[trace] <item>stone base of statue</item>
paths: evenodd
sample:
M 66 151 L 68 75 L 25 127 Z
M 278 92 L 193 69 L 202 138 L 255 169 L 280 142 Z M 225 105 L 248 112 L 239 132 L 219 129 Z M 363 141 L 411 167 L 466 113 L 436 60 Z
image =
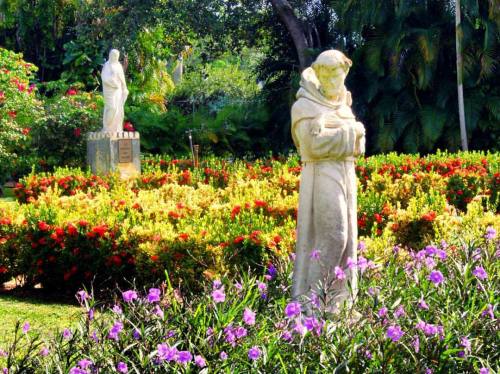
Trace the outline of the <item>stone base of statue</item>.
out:
M 87 137 L 87 162 L 90 167 L 93 174 L 100 175 L 104 175 L 112 173 L 119 173 L 122 179 L 126 179 L 141 174 L 140 153 L 140 136 L 138 132 L 90 132 Z

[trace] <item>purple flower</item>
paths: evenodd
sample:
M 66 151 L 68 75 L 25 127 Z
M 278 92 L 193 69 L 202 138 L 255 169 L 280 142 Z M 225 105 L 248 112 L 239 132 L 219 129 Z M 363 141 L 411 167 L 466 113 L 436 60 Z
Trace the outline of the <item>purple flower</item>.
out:
M 382 309 L 381 307 L 377 313 L 377 315 L 381 318 L 385 317 L 387 315 L 388 311 L 387 307 L 382 307 Z
M 158 353 L 158 357 L 160 361 L 165 361 L 163 360 L 169 361 L 173 361 L 177 359 L 178 352 L 177 348 L 168 346 L 168 345 L 164 343 L 162 344 L 158 344 L 157 349 Z
M 286 341 L 291 341 L 292 339 L 292 333 L 289 331 L 285 331 L 281 334 L 281 338 Z
M 494 310 L 494 309 L 492 304 L 488 304 L 486 307 L 486 308 L 481 314 L 482 318 L 483 317 L 489 316 L 491 319 L 495 319 Z
M 423 298 L 421 298 L 418 303 L 418 307 L 422 309 L 427 310 L 429 309 L 429 307 Z
M 490 372 L 488 368 L 484 367 L 482 367 L 481 369 L 480 367 L 479 374 L 489 374 L 489 372 Z
M 259 290 L 261 293 L 265 293 L 267 290 L 267 284 L 259 281 L 257 281 L 257 286 Z
M 29 322 L 25 322 L 22 329 L 23 333 L 27 333 L 30 329 L 30 324 Z
M 427 269 L 431 270 L 435 268 L 436 267 L 436 263 L 434 259 L 430 257 L 429 257 L 425 259 L 425 264 L 427 268 Z
M 397 319 L 406 314 L 403 306 L 401 304 L 396 310 L 394 313 L 394 317 Z
M 119 321 L 116 321 L 110 330 L 109 335 L 108 333 L 108 338 L 114 340 L 118 341 L 119 339 L 119 334 L 123 329 L 123 323 Z
M 48 348 L 44 346 L 44 347 L 41 348 L 40 353 L 41 356 L 44 357 L 48 356 L 50 352 Z
M 491 240 L 495 239 L 495 238 L 497 234 L 496 230 L 492 227 L 491 226 L 487 227 L 485 237 L 487 240 Z
M 444 333 L 443 328 L 442 326 L 435 325 L 427 323 L 423 321 L 419 321 L 416 325 L 415 328 L 421 331 L 427 336 L 433 336 L 435 335 Z
M 117 371 L 121 373 L 128 373 L 128 368 L 127 364 L 123 362 L 119 362 L 117 365 Z
M 89 296 L 85 290 L 79 290 L 76 295 L 77 299 L 81 304 L 89 298 Z
M 93 341 L 97 343 L 99 342 L 99 338 L 97 336 L 97 332 L 94 330 L 91 335 L 90 337 Z
M 434 246 L 432 245 L 430 245 L 425 247 L 425 254 L 428 256 L 434 256 L 437 252 L 437 248 Z
M 288 318 L 291 318 L 296 316 L 300 314 L 301 310 L 301 304 L 298 302 L 290 302 L 285 308 L 285 313 Z
M 412 343 L 412 344 L 416 353 L 418 353 L 420 348 L 420 343 L 419 338 L 416 334 Z
M 119 315 L 123 313 L 122 309 L 119 305 L 115 304 L 112 309 L 112 310 L 114 313 Z
M 475 277 L 481 280 L 485 280 L 487 278 L 487 274 L 484 268 L 480 266 L 476 266 L 472 273 Z
M 178 355 L 176 362 L 182 364 L 186 364 L 192 360 L 193 358 L 192 354 L 188 351 L 180 351 L 179 350 Z
M 141 334 L 139 330 L 138 329 L 134 329 L 133 333 L 133 337 L 135 340 L 139 340 L 141 338 Z
M 444 281 L 444 277 L 442 273 L 438 270 L 434 270 L 436 271 L 432 271 L 429 276 L 428 279 L 436 285 L 438 285 Z
M 212 298 L 215 303 L 220 303 L 225 301 L 225 298 L 226 296 L 224 292 L 224 287 L 219 288 L 221 289 L 217 289 L 212 292 Z
M 0 349 L 0 357 L 7 357 L 8 355 L 8 353 L 2 349 Z
M 310 254 L 310 258 L 313 260 L 320 260 L 320 251 L 316 249 L 313 249 Z
M 69 372 L 69 374 L 87 374 L 89 373 L 85 370 L 80 369 L 82 368 L 76 367 L 72 367 Z
M 364 354 L 367 359 L 371 360 L 372 358 L 372 354 L 368 349 L 366 350 L 365 350 Z
M 228 357 L 227 353 L 223 351 L 221 351 L 219 356 L 220 360 L 224 360 L 223 361 L 227 359 Z
M 93 321 L 94 319 L 94 309 L 92 308 L 90 308 L 88 312 L 88 317 L 89 321 Z
M 348 257 L 346 262 L 347 268 L 352 269 L 356 267 L 357 263 L 357 261 L 356 261 L 350 257 Z
M 80 367 L 80 368 L 85 370 L 86 369 L 90 367 L 93 363 L 91 360 L 87 359 L 83 359 L 79 361 L 78 364 Z
M 343 280 L 347 277 L 346 276 L 343 270 L 338 266 L 336 266 L 334 270 L 336 278 L 339 280 Z
M 239 291 L 241 291 L 243 288 L 242 284 L 240 282 L 236 282 L 234 285 L 235 288 Z
M 151 288 L 149 289 L 148 298 L 148 302 L 150 303 L 159 302 L 160 300 L 161 290 L 157 288 Z
M 396 342 L 401 339 L 401 338 L 404 334 L 404 333 L 398 325 L 396 325 L 388 327 L 387 332 L 387 337 L 391 339 L 394 342 Z
M 234 333 L 237 339 L 240 339 L 246 336 L 247 336 L 247 330 L 243 327 L 240 326 L 235 329 Z
M 357 264 L 360 271 L 362 274 L 368 267 L 368 261 L 365 257 L 361 256 L 358 258 L 358 262 Z
M 161 318 L 162 320 L 164 317 L 164 313 L 162 309 L 159 305 L 156 305 L 153 311 L 153 314 Z
M 364 241 L 359 241 L 358 244 L 358 251 L 361 253 L 365 251 L 366 249 L 366 245 Z
M 137 292 L 132 290 L 129 290 L 122 293 L 123 300 L 127 303 L 129 303 L 138 298 Z
M 261 351 L 257 346 L 253 346 L 253 347 L 249 349 L 248 354 L 248 358 L 251 360 L 258 360 L 261 355 Z
M 222 286 L 222 282 L 218 279 L 217 279 L 213 281 L 213 288 L 214 290 L 218 289 Z
M 249 325 L 253 325 L 255 324 L 255 320 L 256 314 L 251 309 L 247 308 L 245 308 L 243 315 L 243 320 L 245 324 Z
M 62 335 L 64 339 L 68 340 L 71 339 L 72 335 L 72 333 L 70 329 L 66 328 L 63 331 Z
M 471 345 L 470 341 L 467 337 L 463 337 L 460 339 L 460 343 L 463 348 L 467 351 L 470 352 L 471 350 Z
M 270 275 L 271 279 L 273 279 L 275 278 L 277 274 L 277 270 L 275 266 L 271 263 L 269 263 L 268 268 L 268 274 Z
M 447 256 L 447 255 L 446 251 L 442 250 L 443 249 L 438 249 L 436 253 L 436 256 L 440 258 L 442 260 L 446 260 Z
M 206 363 L 205 359 L 200 355 L 196 355 L 194 359 L 195 364 L 199 367 L 202 368 L 207 366 Z

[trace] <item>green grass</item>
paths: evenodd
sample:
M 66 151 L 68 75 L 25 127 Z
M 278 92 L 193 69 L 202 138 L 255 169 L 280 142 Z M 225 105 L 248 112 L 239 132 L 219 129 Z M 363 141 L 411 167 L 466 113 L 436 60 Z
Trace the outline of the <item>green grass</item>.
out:
M 3 194 L 4 195 L 0 196 L 0 201 L 15 201 L 15 195 L 12 188 L 5 188 L 5 187 L 1 190 L 3 190 Z
M 48 301 L 46 299 L 29 297 L 23 297 L 7 295 L 0 295 L 0 347 L 5 348 L 6 344 L 12 340 L 15 325 L 18 320 L 23 324 L 29 322 L 32 330 L 36 330 L 44 335 L 66 327 L 70 327 L 77 322 L 81 309 L 77 306 L 62 302 Z

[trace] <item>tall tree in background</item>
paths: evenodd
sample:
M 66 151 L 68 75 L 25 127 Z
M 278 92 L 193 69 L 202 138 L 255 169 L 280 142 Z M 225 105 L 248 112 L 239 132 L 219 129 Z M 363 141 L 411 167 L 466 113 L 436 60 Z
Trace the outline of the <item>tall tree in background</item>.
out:
M 467 151 L 468 147 L 464 108 L 463 85 L 463 68 L 462 45 L 462 41 L 463 35 L 461 27 L 461 23 L 460 0 L 456 0 L 455 9 L 456 23 L 455 21 L 456 28 L 455 32 L 456 36 L 456 45 L 457 67 L 457 81 L 458 99 L 459 115 L 460 129 L 462 150 Z

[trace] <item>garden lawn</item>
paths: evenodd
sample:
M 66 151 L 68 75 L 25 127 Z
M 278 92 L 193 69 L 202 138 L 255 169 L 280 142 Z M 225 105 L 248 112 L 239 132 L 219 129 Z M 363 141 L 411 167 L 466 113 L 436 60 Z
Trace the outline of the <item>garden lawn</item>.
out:
M 51 333 L 63 328 L 68 327 L 77 322 L 78 317 L 81 313 L 81 309 L 76 306 L 66 303 L 61 303 L 40 298 L 30 298 L 7 295 L 0 295 L 0 346 L 5 346 L 7 342 L 13 338 L 15 324 L 18 320 L 23 324 L 28 321 L 32 328 L 43 334 Z

